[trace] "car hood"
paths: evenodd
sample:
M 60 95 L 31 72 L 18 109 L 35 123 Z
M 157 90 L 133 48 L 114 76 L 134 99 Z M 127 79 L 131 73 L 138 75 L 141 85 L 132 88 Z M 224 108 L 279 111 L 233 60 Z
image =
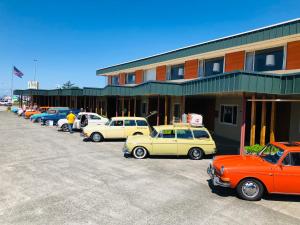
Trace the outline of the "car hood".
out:
M 219 169 L 223 166 L 228 169 L 232 169 L 236 168 L 240 169 L 245 168 L 252 168 L 256 169 L 262 166 L 271 165 L 271 164 L 267 162 L 258 156 L 256 155 L 230 155 L 228 156 L 218 156 L 214 158 L 213 163 L 213 164 L 215 168 Z

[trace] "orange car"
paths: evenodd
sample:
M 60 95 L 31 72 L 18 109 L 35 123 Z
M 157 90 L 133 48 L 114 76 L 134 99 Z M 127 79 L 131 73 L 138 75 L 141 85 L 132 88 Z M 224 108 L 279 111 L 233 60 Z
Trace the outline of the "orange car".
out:
M 232 188 L 235 188 L 240 198 L 251 201 L 260 200 L 265 192 L 270 193 L 291 194 L 300 195 L 300 142 L 289 143 L 283 142 L 273 142 L 273 143 L 266 145 L 258 155 L 242 155 L 218 156 L 214 158 L 207 171 L 211 178 L 214 186 L 220 186 Z
M 30 117 L 31 116 L 35 114 L 39 114 L 44 112 L 48 110 L 50 107 L 46 106 L 42 106 L 44 107 L 41 107 L 37 110 L 29 110 L 25 112 L 24 117 L 25 119 L 29 119 Z

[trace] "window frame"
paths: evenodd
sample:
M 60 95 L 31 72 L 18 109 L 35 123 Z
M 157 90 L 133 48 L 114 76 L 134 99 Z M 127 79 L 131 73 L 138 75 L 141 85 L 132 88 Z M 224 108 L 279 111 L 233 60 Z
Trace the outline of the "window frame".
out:
M 178 64 L 168 65 L 167 68 L 167 80 L 171 80 L 169 81 L 176 80 L 180 80 L 185 79 L 185 65 L 184 63 L 180 63 Z M 180 77 L 177 73 L 177 79 L 172 79 L 172 68 L 173 68 L 176 67 L 179 69 L 179 68 L 183 68 L 183 75 L 181 76 Z
M 205 59 L 201 60 L 203 61 L 203 77 L 207 77 L 214 76 L 221 74 L 223 74 L 225 71 L 225 62 L 226 58 L 225 55 L 221 55 L 221 56 L 210 58 Z M 206 62 L 213 61 L 219 59 L 223 58 L 221 59 L 223 59 L 223 63 L 222 70 L 220 73 L 216 74 L 207 75 L 206 72 Z
M 194 140 L 194 135 L 192 130 L 190 129 L 175 129 L 176 139 L 180 139 L 181 140 L 185 139 L 190 140 Z M 191 138 L 178 138 L 178 131 L 181 131 L 179 130 L 189 131 L 191 135 Z
M 220 104 L 219 120 L 219 123 L 224 125 L 228 125 L 232 126 L 237 127 L 238 121 L 238 110 L 239 106 L 236 104 Z M 236 107 L 236 123 L 234 124 L 235 123 L 222 122 L 221 117 L 222 119 L 222 106 L 227 107 L 232 107 L 232 108 Z M 233 120 L 233 113 L 232 115 L 232 122 Z
M 120 85 L 120 79 L 118 75 L 114 75 L 116 76 L 111 76 L 111 85 L 116 85 L 114 86 L 119 85 Z M 117 83 L 115 83 L 113 82 L 115 78 L 116 80 L 117 78 Z
M 136 83 L 136 76 L 135 72 L 130 72 L 132 73 L 127 73 L 125 77 L 125 84 L 134 84 Z M 134 78 L 133 83 L 129 82 L 131 83 L 128 82 L 128 76 L 133 76 Z

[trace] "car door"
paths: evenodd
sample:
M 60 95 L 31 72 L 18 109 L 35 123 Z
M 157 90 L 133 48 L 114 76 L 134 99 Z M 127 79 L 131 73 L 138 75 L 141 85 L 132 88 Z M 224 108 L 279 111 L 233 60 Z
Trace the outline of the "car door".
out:
M 171 129 L 167 129 L 165 130 L 161 130 L 159 133 L 156 138 L 153 138 L 152 143 L 153 150 L 153 154 L 158 155 L 177 155 L 177 140 L 175 134 L 175 130 Z
M 177 145 L 177 154 L 180 155 L 187 155 L 189 150 L 193 147 L 195 147 L 195 143 L 192 132 L 190 129 L 176 129 Z
M 73 124 L 73 129 L 79 129 L 82 127 L 80 125 L 82 114 L 81 114 L 77 116 Z
M 280 163 L 274 172 L 274 186 L 275 192 L 279 193 L 283 193 L 300 194 L 300 151 L 298 152 L 292 152 L 288 153 L 284 159 L 283 159 L 281 165 Z
M 205 153 L 211 153 L 215 152 L 215 147 L 216 147 L 214 142 L 211 138 L 207 131 L 206 130 L 198 129 L 193 129 L 193 132 L 195 140 L 195 144 L 201 148 Z
M 125 138 L 124 122 L 125 121 L 121 120 L 116 119 L 117 120 L 112 120 L 109 126 L 106 130 L 105 133 L 105 137 L 108 138 Z

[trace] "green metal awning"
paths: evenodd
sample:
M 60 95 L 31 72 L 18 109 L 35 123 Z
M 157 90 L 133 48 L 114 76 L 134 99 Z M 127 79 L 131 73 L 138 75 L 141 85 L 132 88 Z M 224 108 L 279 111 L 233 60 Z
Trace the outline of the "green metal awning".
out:
M 96 75 L 105 75 L 106 73 L 110 73 L 132 68 L 137 67 L 144 66 L 165 61 L 186 57 L 208 52 L 224 49 L 257 42 L 264 41 L 287 36 L 300 33 L 300 19 L 294 20 L 279 24 L 247 32 L 219 39 L 180 49 L 157 55 L 136 60 L 129 62 L 116 65 L 100 69 L 96 71 Z
M 233 72 L 185 81 L 181 83 L 176 83 L 168 81 L 163 82 L 159 81 L 152 81 L 133 86 L 107 86 L 103 88 L 91 88 L 85 87 L 82 89 L 65 89 L 43 90 L 15 90 L 14 95 L 21 95 L 54 96 L 138 96 L 155 95 L 184 96 L 196 95 L 213 94 L 240 93 L 257 93 L 266 94 L 287 95 L 300 94 L 300 73 L 286 74 L 282 75 L 263 73 L 259 73 L 240 71 Z

